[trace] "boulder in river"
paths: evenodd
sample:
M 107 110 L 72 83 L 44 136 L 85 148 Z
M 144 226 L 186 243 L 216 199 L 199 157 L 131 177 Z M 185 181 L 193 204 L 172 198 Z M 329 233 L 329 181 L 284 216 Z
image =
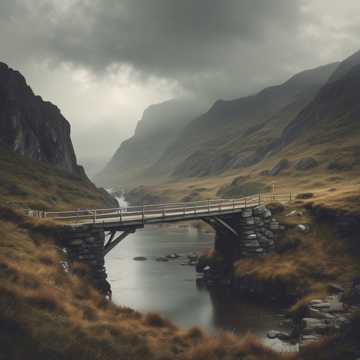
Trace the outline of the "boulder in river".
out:
M 148 259 L 145 257 L 140 256 L 138 257 L 134 257 L 133 260 L 138 261 L 145 261 Z

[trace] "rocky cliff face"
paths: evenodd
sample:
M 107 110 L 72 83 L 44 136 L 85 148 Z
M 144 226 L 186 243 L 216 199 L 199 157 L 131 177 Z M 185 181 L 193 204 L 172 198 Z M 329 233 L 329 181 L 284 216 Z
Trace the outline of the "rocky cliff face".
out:
M 57 168 L 65 171 L 71 174 L 82 177 L 85 176 L 83 169 L 77 165 L 76 158 L 70 136 L 70 125 L 67 120 L 63 117 L 59 109 L 51 103 L 43 101 L 41 97 L 34 94 L 32 90 L 27 84 L 25 78 L 18 72 L 10 68 L 5 63 L 0 63 L 0 146 L 16 153 L 34 160 L 45 162 Z

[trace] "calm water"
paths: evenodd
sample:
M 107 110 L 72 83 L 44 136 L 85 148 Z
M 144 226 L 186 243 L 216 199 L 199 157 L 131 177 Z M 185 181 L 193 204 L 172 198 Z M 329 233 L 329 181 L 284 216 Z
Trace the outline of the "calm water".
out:
M 113 299 L 115 303 L 127 306 L 142 312 L 156 311 L 167 317 L 180 326 L 187 328 L 198 324 L 213 334 L 225 329 L 241 334 L 253 333 L 262 338 L 264 342 L 280 350 L 294 350 L 294 348 L 281 343 L 277 340 L 270 340 L 266 338 L 266 334 L 270 329 L 281 330 L 288 330 L 280 327 L 280 322 L 284 319 L 281 309 L 255 304 L 249 301 L 235 299 L 223 291 L 211 291 L 198 289 L 196 285 L 197 276 L 194 267 L 181 265 L 182 260 L 173 260 L 169 262 L 158 262 L 154 260 L 160 256 L 165 256 L 171 253 L 186 254 L 193 252 L 202 252 L 214 246 L 212 236 L 201 233 L 191 227 L 172 231 L 168 228 L 153 228 L 149 227 L 129 236 L 114 249 L 110 253 L 106 258 L 106 265 L 113 293 Z M 147 261 L 136 261 L 132 259 L 139 256 L 147 257 Z

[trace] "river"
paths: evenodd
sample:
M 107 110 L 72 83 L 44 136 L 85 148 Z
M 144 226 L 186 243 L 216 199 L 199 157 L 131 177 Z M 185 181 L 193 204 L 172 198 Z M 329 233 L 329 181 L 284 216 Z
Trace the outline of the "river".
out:
M 241 335 L 252 333 L 256 335 L 267 344 L 280 351 L 293 351 L 297 349 L 276 339 L 272 340 L 268 339 L 266 335 L 269 330 L 278 330 L 285 331 L 290 330 L 280 324 L 284 319 L 284 309 L 274 306 L 268 306 L 257 304 L 252 301 L 233 297 L 225 291 L 220 289 L 210 291 L 197 287 L 197 275 L 193 266 L 185 266 L 180 264 L 185 260 L 178 259 L 167 262 L 158 262 L 155 258 L 174 253 L 185 255 L 194 252 L 201 253 L 213 247 L 213 235 L 205 234 L 190 226 L 177 229 L 166 227 L 148 227 L 130 235 L 109 253 L 106 258 L 106 266 L 113 293 L 113 301 L 120 305 L 127 306 L 142 312 L 158 312 L 171 320 L 177 325 L 187 328 L 198 324 L 211 334 L 215 334 L 222 330 L 228 330 Z M 134 257 L 147 257 L 146 261 L 135 261 Z

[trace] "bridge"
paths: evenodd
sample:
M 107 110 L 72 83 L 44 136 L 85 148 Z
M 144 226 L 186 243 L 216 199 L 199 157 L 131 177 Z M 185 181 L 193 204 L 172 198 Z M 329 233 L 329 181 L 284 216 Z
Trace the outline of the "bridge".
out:
M 220 199 L 203 201 L 136 206 L 108 209 L 81 209 L 70 211 L 40 211 L 30 210 L 27 215 L 53 220 L 62 225 L 62 243 L 68 254 L 71 262 L 78 261 L 85 263 L 92 269 L 93 276 L 99 284 L 98 288 L 103 288 L 106 281 L 106 274 L 104 264 L 104 256 L 128 236 L 147 225 L 184 221 L 201 220 L 213 227 L 215 231 L 215 250 L 222 255 L 226 262 L 232 263 L 240 257 L 259 256 L 273 252 L 275 233 L 279 229 L 279 225 L 266 207 L 267 203 L 276 202 L 286 203 L 292 201 L 292 194 L 267 193 L 234 199 Z

